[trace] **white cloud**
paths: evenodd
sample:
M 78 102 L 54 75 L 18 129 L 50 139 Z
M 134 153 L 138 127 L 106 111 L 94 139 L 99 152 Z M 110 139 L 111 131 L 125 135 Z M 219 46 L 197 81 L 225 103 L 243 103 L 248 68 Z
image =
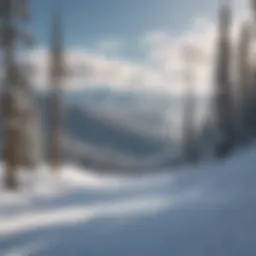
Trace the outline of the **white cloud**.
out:
M 122 49 L 123 44 L 122 40 L 121 40 L 117 38 L 107 38 L 109 39 L 104 39 L 97 43 L 96 44 L 94 48 L 96 52 L 103 54 L 107 54 L 106 55 L 110 54 L 115 55 L 119 54 Z
M 214 61 L 213 56 L 216 42 L 216 38 L 215 28 L 212 24 L 204 22 L 201 20 L 193 24 L 192 27 L 182 34 L 178 36 L 174 37 L 164 32 L 153 32 L 146 35 L 142 42 L 144 44 L 148 46 L 148 61 L 152 63 L 157 69 L 161 69 L 166 73 L 170 73 L 174 75 L 175 80 L 172 84 L 173 88 L 177 84 L 183 84 L 182 79 L 183 79 L 182 75 L 189 64 L 187 58 L 189 57 L 185 53 L 188 49 L 192 50 L 190 53 L 191 67 L 194 71 L 196 76 L 196 88 L 199 93 L 205 93 L 209 91 L 209 86 L 211 79 L 212 69 Z M 193 52 L 193 58 L 191 57 Z
M 90 85 L 108 85 L 118 89 L 126 88 L 131 86 L 134 88 L 148 88 L 153 89 L 158 86 L 166 86 L 168 81 L 164 74 L 159 70 L 154 69 L 149 66 L 142 65 L 123 60 L 108 58 L 104 56 L 91 53 L 81 49 L 73 49 L 66 52 L 66 63 L 68 63 L 69 69 L 69 75 L 65 80 L 66 87 L 72 89 Z M 31 53 L 31 58 L 37 69 L 37 73 L 35 77 L 36 84 L 39 84 L 44 87 L 48 84 L 46 79 L 49 69 L 47 51 L 43 50 L 37 50 Z
M 69 74 L 73 75 L 68 77 L 65 82 L 66 88 L 73 89 L 88 86 L 106 85 L 116 89 L 133 89 L 158 90 L 168 91 L 174 93 L 181 93 L 183 90 L 183 82 L 181 74 L 184 69 L 185 63 L 182 54 L 185 46 L 189 45 L 193 47 L 197 53 L 192 66 L 195 70 L 196 74 L 196 79 L 195 86 L 198 93 L 208 93 L 210 90 L 214 60 L 214 56 L 216 41 L 216 24 L 200 19 L 198 19 L 191 23 L 189 28 L 178 36 L 173 36 L 164 31 L 154 31 L 142 36 L 138 46 L 142 45 L 145 52 L 145 60 L 138 62 L 134 62 L 118 57 L 109 56 L 105 53 L 118 52 L 122 45 L 119 40 L 113 39 L 104 40 L 95 45 L 97 52 L 84 49 L 69 49 L 66 55 L 66 61 L 69 67 Z M 31 53 L 31 57 L 38 68 L 38 71 L 35 77 L 36 83 L 44 86 L 48 83 L 46 79 L 48 70 L 47 57 L 47 51 L 40 49 Z M 240 19 L 236 19 L 234 25 L 234 38 L 236 38 L 238 29 L 240 23 Z

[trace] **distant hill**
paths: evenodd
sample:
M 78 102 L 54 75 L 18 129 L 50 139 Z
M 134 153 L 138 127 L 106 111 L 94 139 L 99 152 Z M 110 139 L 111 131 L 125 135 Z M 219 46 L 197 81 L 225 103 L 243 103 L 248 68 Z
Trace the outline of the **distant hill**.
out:
M 170 159 L 171 157 L 171 141 L 168 141 L 160 136 L 153 136 L 139 129 L 133 129 L 132 125 L 127 126 L 122 122 L 122 118 L 113 118 L 109 115 L 105 115 L 104 112 L 96 111 L 95 109 L 83 107 L 78 104 L 77 105 L 67 104 L 65 111 L 64 135 L 66 139 L 65 148 L 65 159 L 77 161 L 86 166 L 89 166 L 100 169 L 130 169 L 138 167 L 149 166 L 153 158 L 166 150 L 170 150 Z M 45 131 L 49 130 L 49 121 L 47 113 L 44 110 L 43 115 L 43 122 Z M 47 97 L 41 98 L 42 109 L 46 110 L 47 102 Z M 165 164 L 169 159 L 164 159 L 160 164 Z M 45 145 L 47 146 L 47 137 L 46 135 Z

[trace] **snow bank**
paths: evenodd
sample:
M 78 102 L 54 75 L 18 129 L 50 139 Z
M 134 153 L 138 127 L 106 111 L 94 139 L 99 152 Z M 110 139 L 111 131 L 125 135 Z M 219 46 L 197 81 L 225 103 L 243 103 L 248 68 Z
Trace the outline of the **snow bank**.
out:
M 197 256 L 214 255 L 222 256 L 237 255 L 256 255 L 256 248 L 255 244 L 256 230 L 255 218 L 256 212 L 256 174 L 255 169 L 256 157 L 256 150 L 252 149 L 241 153 L 223 162 L 210 166 L 193 167 L 168 174 L 157 174 L 145 177 L 124 178 L 100 176 L 73 166 L 65 166 L 59 174 L 53 175 L 43 166 L 34 175 L 21 173 L 20 177 L 22 185 L 18 193 L 8 194 L 2 190 L 0 196 L 0 255 L 7 256 L 13 255 L 26 256 L 78 255 L 114 256 L 125 255 L 146 256 L 193 255 Z

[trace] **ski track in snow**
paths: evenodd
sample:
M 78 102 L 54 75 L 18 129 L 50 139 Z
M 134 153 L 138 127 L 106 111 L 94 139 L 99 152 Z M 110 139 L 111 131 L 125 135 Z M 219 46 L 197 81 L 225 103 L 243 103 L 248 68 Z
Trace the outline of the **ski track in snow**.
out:
M 256 226 L 255 222 L 256 210 L 256 177 L 255 162 L 256 150 L 251 149 L 234 156 L 224 162 L 185 169 L 171 173 L 151 174 L 146 177 L 138 176 L 133 178 L 107 177 L 100 176 L 73 166 L 65 166 L 59 175 L 51 175 L 44 166 L 35 174 L 27 173 L 22 171 L 19 176 L 22 185 L 18 193 L 8 193 L 0 189 L 0 256 L 74 256 L 78 255 L 99 256 L 107 255 L 116 256 L 168 256 L 172 255 L 191 256 L 225 256 L 236 255 L 247 256 L 256 256 Z

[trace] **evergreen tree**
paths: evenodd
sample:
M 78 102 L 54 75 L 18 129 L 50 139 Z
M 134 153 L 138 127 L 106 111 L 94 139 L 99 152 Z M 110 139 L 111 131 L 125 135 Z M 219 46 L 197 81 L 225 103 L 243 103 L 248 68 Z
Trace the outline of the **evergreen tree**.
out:
M 64 63 L 62 45 L 61 16 L 59 12 L 53 17 L 51 37 L 50 62 L 50 102 L 49 106 L 50 124 L 49 152 L 50 156 L 50 164 L 53 170 L 58 170 L 60 166 L 61 162 L 61 158 L 62 152 L 61 150 L 62 146 L 62 126 L 63 110 L 61 93 L 62 85 L 62 80 L 64 73 Z
M 238 125 L 237 123 L 238 130 L 238 134 L 240 142 L 243 143 L 249 138 L 251 126 L 252 126 L 251 121 L 251 114 L 250 108 L 251 110 L 250 101 L 251 101 L 250 97 L 251 93 L 250 89 L 251 81 L 251 65 L 250 61 L 251 47 L 251 35 L 250 26 L 248 22 L 242 24 L 239 40 L 238 47 L 238 98 Z
M 3 49 L 4 57 L 5 76 L 4 81 L 4 86 L 2 94 L 2 107 L 3 129 L 3 149 L 5 168 L 5 184 L 8 189 L 14 189 L 17 185 L 16 174 L 15 174 L 19 164 L 19 146 L 21 139 L 21 127 L 20 102 L 19 94 L 17 89 L 19 85 L 19 76 L 17 66 L 15 63 L 15 44 L 20 41 L 30 45 L 31 39 L 27 33 L 15 26 L 15 21 L 27 20 L 29 15 L 28 10 L 28 1 L 22 0 L 1 0 L 0 5 L 0 23 L 1 45 Z
M 219 30 L 217 50 L 216 82 L 215 109 L 216 115 L 217 127 L 218 139 L 215 152 L 217 157 L 223 157 L 231 151 L 234 145 L 235 135 L 234 126 L 233 99 L 231 83 L 231 49 L 230 34 L 231 16 L 231 12 L 230 8 L 227 4 L 223 4 L 220 9 L 219 14 Z
M 185 67 L 184 68 L 184 81 L 185 85 L 183 121 L 183 141 L 182 139 L 183 145 L 182 144 L 183 152 L 183 157 L 185 161 L 191 163 L 196 161 L 198 157 L 198 153 L 196 140 L 195 117 L 196 119 L 195 97 L 194 93 L 195 87 L 195 73 L 194 66 L 197 56 L 195 49 L 190 45 L 186 45 L 183 49 L 183 55 Z
M 252 78 L 250 92 L 250 121 L 251 127 L 250 127 L 253 134 L 255 137 L 256 131 L 256 119 L 255 115 L 256 107 L 256 57 L 254 52 L 253 56 L 252 65 Z M 253 16 L 253 20 L 252 31 L 253 42 L 255 42 L 256 24 L 256 0 L 251 0 L 251 8 Z

